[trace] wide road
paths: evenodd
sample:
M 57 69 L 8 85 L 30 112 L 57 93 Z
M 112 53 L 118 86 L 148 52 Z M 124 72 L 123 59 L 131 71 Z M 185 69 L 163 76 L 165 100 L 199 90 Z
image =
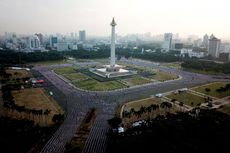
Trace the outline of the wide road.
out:
M 41 79 L 45 79 L 46 83 L 46 88 L 54 93 L 54 97 L 59 104 L 65 109 L 66 113 L 66 119 L 56 132 L 52 136 L 44 147 L 41 152 L 44 153 L 63 153 L 65 150 L 65 144 L 70 141 L 80 124 L 82 120 L 90 108 L 96 107 L 98 112 L 93 126 L 87 139 L 86 144 L 83 150 L 83 153 L 104 153 L 106 148 L 106 133 L 108 129 L 107 119 L 113 117 L 114 108 L 118 103 L 122 103 L 128 101 L 145 97 L 158 93 L 165 92 L 185 87 L 191 87 L 196 85 L 203 84 L 209 82 L 218 81 L 210 76 L 187 72 L 182 71 L 154 65 L 150 62 L 139 60 L 134 59 L 125 61 L 125 62 L 146 67 L 157 68 L 163 71 L 166 71 L 170 73 L 174 73 L 181 76 L 183 78 L 178 80 L 168 81 L 161 83 L 153 84 L 149 84 L 138 86 L 112 91 L 101 91 L 96 92 L 84 91 L 73 88 L 69 83 L 65 81 L 55 74 L 52 70 L 57 67 L 64 66 L 73 66 L 70 64 L 66 64 L 47 66 L 42 66 L 33 68 L 34 74 Z M 77 65 L 78 63 L 74 64 Z

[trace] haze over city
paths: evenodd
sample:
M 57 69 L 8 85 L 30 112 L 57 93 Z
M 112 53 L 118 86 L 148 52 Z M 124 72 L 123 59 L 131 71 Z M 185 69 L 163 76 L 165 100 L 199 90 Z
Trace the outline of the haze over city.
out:
M 111 0 L 0 0 L 0 152 L 5 153 L 124 153 L 156 153 L 197 153 L 201 152 L 222 153 L 229 149 L 230 141 L 226 141 L 230 136 L 230 25 L 229 14 L 230 6 L 227 0 Z
M 228 28 L 230 25 L 228 8 L 230 8 L 228 0 L 221 0 L 217 1 L 211 0 L 195 0 L 191 1 L 177 0 L 162 0 L 160 1 L 152 0 L 86 0 L 82 1 L 78 0 L 25 0 L 21 1 L 15 0 L 0 0 L 0 21 L 1 19 L 0 32 L 1 36 L 5 32 L 15 32 L 21 34 L 33 34 L 37 32 L 50 34 L 55 33 L 66 33 L 83 29 L 87 31 L 88 35 L 99 36 L 108 36 L 111 30 L 107 27 L 112 17 L 115 17 L 118 24 L 117 28 L 118 34 L 123 35 L 134 33 L 143 33 L 150 32 L 153 34 L 161 34 L 166 32 L 179 33 L 181 37 L 193 34 L 202 36 L 206 33 L 210 34 L 213 33 L 224 39 L 230 39 L 230 32 Z

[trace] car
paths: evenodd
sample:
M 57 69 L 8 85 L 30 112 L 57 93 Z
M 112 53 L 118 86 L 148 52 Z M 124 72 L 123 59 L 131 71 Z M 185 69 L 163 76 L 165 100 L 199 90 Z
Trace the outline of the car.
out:
M 146 123 L 146 121 L 144 120 L 139 120 L 141 121 L 137 121 L 132 124 L 132 127 L 138 127 Z
M 155 95 L 155 97 L 160 98 L 163 96 L 161 93 L 159 93 Z
M 188 88 L 181 88 L 183 89 L 179 89 L 178 92 L 181 92 L 188 91 Z

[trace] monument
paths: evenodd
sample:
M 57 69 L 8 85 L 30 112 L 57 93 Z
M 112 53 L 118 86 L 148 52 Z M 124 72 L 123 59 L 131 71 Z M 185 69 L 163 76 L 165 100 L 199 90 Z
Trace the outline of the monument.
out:
M 89 70 L 93 73 L 103 77 L 110 78 L 123 76 L 132 75 L 136 73 L 137 72 L 131 71 L 124 69 L 124 66 L 118 65 L 116 64 L 115 49 L 115 26 L 117 25 L 114 19 L 113 17 L 111 24 L 110 24 L 112 28 L 111 33 L 111 43 L 110 60 L 110 64 L 108 65 L 104 65 L 104 68 L 94 69 Z

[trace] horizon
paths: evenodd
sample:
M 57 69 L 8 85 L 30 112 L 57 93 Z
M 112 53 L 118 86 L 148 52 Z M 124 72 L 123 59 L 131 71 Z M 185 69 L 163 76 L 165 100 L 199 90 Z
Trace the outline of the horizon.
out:
M 14 32 L 20 34 L 32 34 L 36 33 L 51 34 L 61 33 L 64 34 L 72 32 L 76 33 L 80 30 L 85 29 L 88 36 L 110 36 L 110 23 L 114 17 L 118 25 L 116 26 L 117 34 L 123 36 L 129 34 L 142 34 L 150 32 L 152 36 L 162 34 L 169 32 L 174 34 L 178 33 L 180 37 L 195 35 L 201 37 L 205 34 L 211 35 L 213 33 L 218 38 L 226 40 L 230 40 L 230 31 L 227 30 L 230 25 L 228 11 L 229 8 L 227 0 L 221 0 L 217 3 L 212 0 L 196 0 L 189 2 L 185 2 L 182 0 L 169 1 L 171 0 L 156 1 L 146 0 L 129 0 L 125 1 L 117 0 L 118 1 L 110 0 L 88 0 L 84 1 L 74 0 L 41 0 L 38 2 L 34 0 L 25 0 L 21 1 L 9 0 L 1 0 L 0 5 L 0 19 L 2 24 L 0 26 L 0 33 L 2 36 L 6 32 Z M 101 8 L 102 5 L 105 8 Z

